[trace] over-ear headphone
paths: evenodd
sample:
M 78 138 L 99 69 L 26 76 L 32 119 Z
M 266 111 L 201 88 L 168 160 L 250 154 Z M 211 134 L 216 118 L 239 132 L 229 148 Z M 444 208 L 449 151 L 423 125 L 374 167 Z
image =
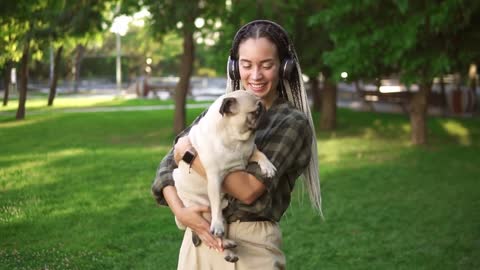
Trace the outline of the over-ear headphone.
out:
M 233 44 L 237 44 L 235 43 L 238 42 L 239 34 L 247 27 L 253 24 L 263 23 L 272 25 L 280 30 L 285 37 L 288 45 L 287 51 L 288 50 L 287 55 L 281 62 L 280 69 L 279 67 L 280 78 L 289 80 L 293 74 L 293 72 L 296 68 L 296 64 L 293 52 L 292 51 L 292 44 L 288 36 L 288 33 L 278 24 L 274 22 L 267 20 L 256 20 L 242 26 L 237 32 L 233 40 Z M 228 61 L 228 71 L 229 75 L 232 80 L 241 80 L 240 76 L 239 65 L 238 60 L 234 54 L 236 53 L 232 47 Z M 279 44 L 276 44 L 278 49 Z

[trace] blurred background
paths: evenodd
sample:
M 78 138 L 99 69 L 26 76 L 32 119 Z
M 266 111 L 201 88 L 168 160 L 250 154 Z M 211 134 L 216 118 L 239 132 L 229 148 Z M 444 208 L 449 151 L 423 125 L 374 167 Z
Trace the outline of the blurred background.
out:
M 170 209 L 158 208 L 149 191 L 159 161 L 168 153 L 177 134 L 225 91 L 227 59 L 234 34 L 242 25 L 256 19 L 269 19 L 281 24 L 289 34 L 298 54 L 312 109 L 319 148 L 320 173 L 325 222 L 310 210 L 299 182 L 290 207 L 281 222 L 288 269 L 480 269 L 480 156 L 480 93 L 478 75 L 480 60 L 480 1 L 444 0 L 333 1 L 321 0 L 75 0 L 1 0 L 0 9 L 0 226 L 0 269 L 175 269 L 182 233 L 176 228 Z
M 254 19 L 269 19 L 279 23 L 289 32 L 297 50 L 314 109 L 322 112 L 319 126 L 323 129 L 333 129 L 335 125 L 335 106 L 346 106 L 366 110 L 386 110 L 410 113 L 416 139 L 414 143 L 423 144 L 425 113 L 469 116 L 478 111 L 478 76 L 477 67 L 479 59 L 479 5 L 476 1 L 469 3 L 454 0 L 417 2 L 404 0 L 383 2 L 371 1 L 363 3 L 352 1 L 317 1 L 303 0 L 283 2 L 263 0 L 253 1 L 218 0 L 204 1 L 14 1 L 2 4 L 0 15 L 0 66 L 2 74 L 0 85 L 5 107 L 11 97 L 18 97 L 19 101 L 16 118 L 24 118 L 27 93 L 41 92 L 48 95 L 48 104 L 52 105 L 56 94 L 74 93 L 127 95 L 146 98 L 173 99 L 176 104 L 176 132 L 184 127 L 184 107 L 186 96 L 199 100 L 210 100 L 223 93 L 226 83 L 226 61 L 234 34 L 240 26 Z

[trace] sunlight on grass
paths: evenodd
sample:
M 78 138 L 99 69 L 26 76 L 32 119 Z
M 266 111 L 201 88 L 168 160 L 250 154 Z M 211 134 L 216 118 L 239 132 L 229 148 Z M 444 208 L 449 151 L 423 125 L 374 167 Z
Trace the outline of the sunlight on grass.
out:
M 406 124 L 408 123 L 401 125 L 401 130 L 406 133 L 410 133 L 411 132 L 411 128 L 410 124 Z
M 8 223 L 19 222 L 27 219 L 29 214 L 38 210 L 37 206 L 38 206 L 41 201 L 38 197 L 34 196 L 29 196 L 22 199 L 17 198 L 16 200 L 3 200 L 0 209 L 0 224 L 3 223 L 7 224 Z
M 40 154 L 33 154 L 17 155 L 0 158 L 0 162 L 11 162 L 11 166 L 4 166 L 0 171 L 0 190 L 6 190 L 21 189 L 31 184 L 32 179 L 34 179 L 36 184 L 46 184 L 56 182 L 55 178 L 49 177 L 43 177 L 43 170 L 49 166 L 49 163 L 71 156 L 76 156 L 85 152 L 83 149 L 66 149 L 60 151 L 47 153 L 42 155 Z M 21 179 L 21 181 L 7 181 L 11 178 Z
M 152 269 L 175 269 L 182 233 L 176 227 L 170 209 L 157 206 L 151 194 L 151 187 L 159 162 L 171 148 L 174 136 L 171 126 L 173 111 L 133 112 L 74 114 L 46 114 L 32 116 L 31 120 L 0 124 L 0 138 L 4 155 L 0 154 L 0 269 Z M 281 223 L 284 239 L 284 249 L 289 265 L 311 270 L 321 266 L 326 269 L 396 269 L 399 264 L 402 269 L 478 269 L 478 252 L 474 240 L 479 238 L 477 228 L 480 220 L 473 214 L 480 204 L 478 193 L 478 134 L 477 123 L 455 118 L 450 124 L 440 125 L 445 119 L 431 122 L 430 135 L 434 143 L 429 147 L 416 148 L 409 145 L 408 118 L 392 115 L 343 111 L 338 114 L 340 125 L 335 132 L 318 131 L 318 138 L 323 208 L 326 220 L 322 222 L 319 216 L 310 209 L 308 195 L 302 192 L 302 184 L 297 181 L 290 207 Z M 465 148 L 457 142 L 456 137 L 470 138 L 472 145 Z M 188 110 L 188 118 L 191 122 L 202 109 Z M 122 105 L 145 104 L 143 100 L 121 102 Z
M 21 161 L 12 165 L 11 167 L 1 169 L 0 177 L 0 190 L 7 190 L 20 189 L 31 184 L 30 180 L 34 177 L 40 175 L 37 170 L 46 166 L 47 162 L 42 160 L 36 160 L 32 161 Z M 23 179 L 20 181 L 8 181 L 9 178 Z M 45 182 L 53 182 L 53 179 L 47 180 L 49 178 L 44 178 L 41 180 L 46 180 Z
M 80 96 L 60 96 L 55 98 L 53 106 L 47 106 L 47 97 L 29 97 L 26 102 L 26 106 L 27 116 L 29 111 L 36 112 L 53 112 L 60 109 L 91 107 L 113 107 L 136 106 L 170 105 L 174 104 L 173 100 L 148 99 L 144 98 L 134 98 L 126 96 L 100 95 L 84 95 Z M 10 100 L 7 106 L 0 106 L 0 112 L 4 112 L 15 113 L 18 107 L 18 100 Z M 207 103 L 200 101 L 196 101 L 188 99 L 187 104 Z
M 52 107 L 47 106 L 48 98 L 37 98 L 39 97 L 32 98 L 28 98 L 26 102 L 26 109 L 37 109 L 41 108 L 46 109 L 62 108 L 69 107 L 81 107 L 92 106 L 109 101 L 115 100 L 115 97 L 109 96 L 86 96 L 81 98 L 69 97 L 56 97 L 54 101 L 54 106 Z M 9 101 L 7 107 L 1 107 L 1 110 L 8 110 L 17 109 L 18 105 L 18 100 Z
M 15 204 L 10 205 L 6 204 L 0 206 L 0 222 L 8 223 L 9 222 L 23 218 L 25 215 L 23 208 L 24 207 L 21 202 L 20 204 L 15 205 Z
M 0 127 L 3 128 L 12 128 L 30 125 L 40 123 L 48 119 L 37 118 L 33 119 L 29 118 L 30 119 L 18 120 L 6 122 L 0 122 Z
M 472 143 L 470 135 L 469 130 L 462 125 L 462 124 L 457 121 L 453 120 L 448 120 L 444 122 L 443 121 L 442 126 L 447 133 L 455 137 L 457 137 L 459 144 L 467 146 L 472 144 Z
M 372 135 L 374 137 L 367 140 L 360 138 L 339 138 L 319 142 L 319 148 L 320 168 L 324 167 L 337 166 L 356 168 L 360 166 L 370 165 L 373 163 L 379 163 L 394 159 L 398 157 L 395 151 L 397 149 L 404 146 L 400 144 L 390 146 L 391 151 L 384 151 L 385 147 L 391 143 L 387 140 L 376 138 Z M 375 132 L 372 129 L 372 134 Z

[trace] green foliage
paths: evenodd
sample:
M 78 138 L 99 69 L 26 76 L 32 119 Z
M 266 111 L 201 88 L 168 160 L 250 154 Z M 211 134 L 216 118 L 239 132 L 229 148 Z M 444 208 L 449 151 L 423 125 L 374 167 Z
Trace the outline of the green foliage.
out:
M 150 194 L 150 187 L 159 161 L 172 145 L 174 135 L 171 129 L 172 111 L 133 111 L 127 112 L 72 114 L 47 113 L 33 116 L 23 122 L 13 122 L 0 114 L 0 144 L 2 148 L 0 161 L 0 269 L 175 269 L 182 233 L 176 227 L 169 208 L 158 208 Z M 281 223 L 284 249 L 289 269 L 474 269 L 480 268 L 478 241 L 480 234 L 478 229 L 479 181 L 480 124 L 478 119 L 433 118 L 429 120 L 432 144 L 428 147 L 418 148 L 409 146 L 408 120 L 399 115 L 364 113 L 340 110 L 338 116 L 338 130 L 332 133 L 318 132 L 323 201 L 326 221 L 322 222 L 308 207 L 306 199 L 296 192 L 291 206 Z M 188 110 L 188 121 L 192 121 L 201 110 Z
M 471 44 L 479 44 L 479 34 L 474 29 L 480 13 L 480 4 L 476 2 L 466 2 L 453 0 L 433 1 L 414 1 L 401 0 L 392 2 L 365 1 L 334 2 L 325 9 L 310 18 L 310 23 L 315 26 L 323 25 L 330 31 L 336 48 L 325 55 L 325 62 L 334 68 L 337 74 L 346 70 L 352 78 L 373 78 L 393 73 L 400 74 L 404 82 L 417 82 L 431 79 L 436 76 L 450 72 L 463 71 L 468 64 L 478 58 L 479 54 L 478 50 L 473 49 Z
M 88 0 L 80 1 L 48 0 L 37 1 L 12 1 L 0 11 L 0 30 L 0 66 L 7 61 L 19 62 L 23 45 L 28 37 L 31 41 L 31 54 L 34 60 L 45 60 L 48 56 L 42 48 L 48 48 L 51 42 L 56 42 L 69 43 L 68 40 L 73 38 L 80 39 L 86 36 L 90 37 L 102 29 L 102 24 L 108 21 L 105 15 L 105 10 L 109 2 L 105 1 Z

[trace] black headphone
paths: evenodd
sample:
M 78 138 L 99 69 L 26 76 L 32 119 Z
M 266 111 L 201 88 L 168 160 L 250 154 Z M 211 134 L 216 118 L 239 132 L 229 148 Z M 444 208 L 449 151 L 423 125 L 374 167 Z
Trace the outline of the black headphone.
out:
M 248 26 L 254 24 L 260 23 L 264 23 L 272 25 L 278 28 L 284 35 L 286 39 L 288 46 L 288 54 L 281 62 L 279 70 L 281 79 L 285 79 L 289 80 L 293 74 L 296 67 L 296 63 L 292 49 L 292 44 L 290 40 L 286 31 L 278 24 L 274 22 L 267 20 L 255 20 L 246 24 L 239 29 L 235 35 L 233 40 L 233 44 L 236 43 L 240 32 Z M 232 47 L 228 61 L 228 71 L 229 75 L 232 80 L 241 80 L 240 75 L 238 59 L 235 59 L 234 52 Z

